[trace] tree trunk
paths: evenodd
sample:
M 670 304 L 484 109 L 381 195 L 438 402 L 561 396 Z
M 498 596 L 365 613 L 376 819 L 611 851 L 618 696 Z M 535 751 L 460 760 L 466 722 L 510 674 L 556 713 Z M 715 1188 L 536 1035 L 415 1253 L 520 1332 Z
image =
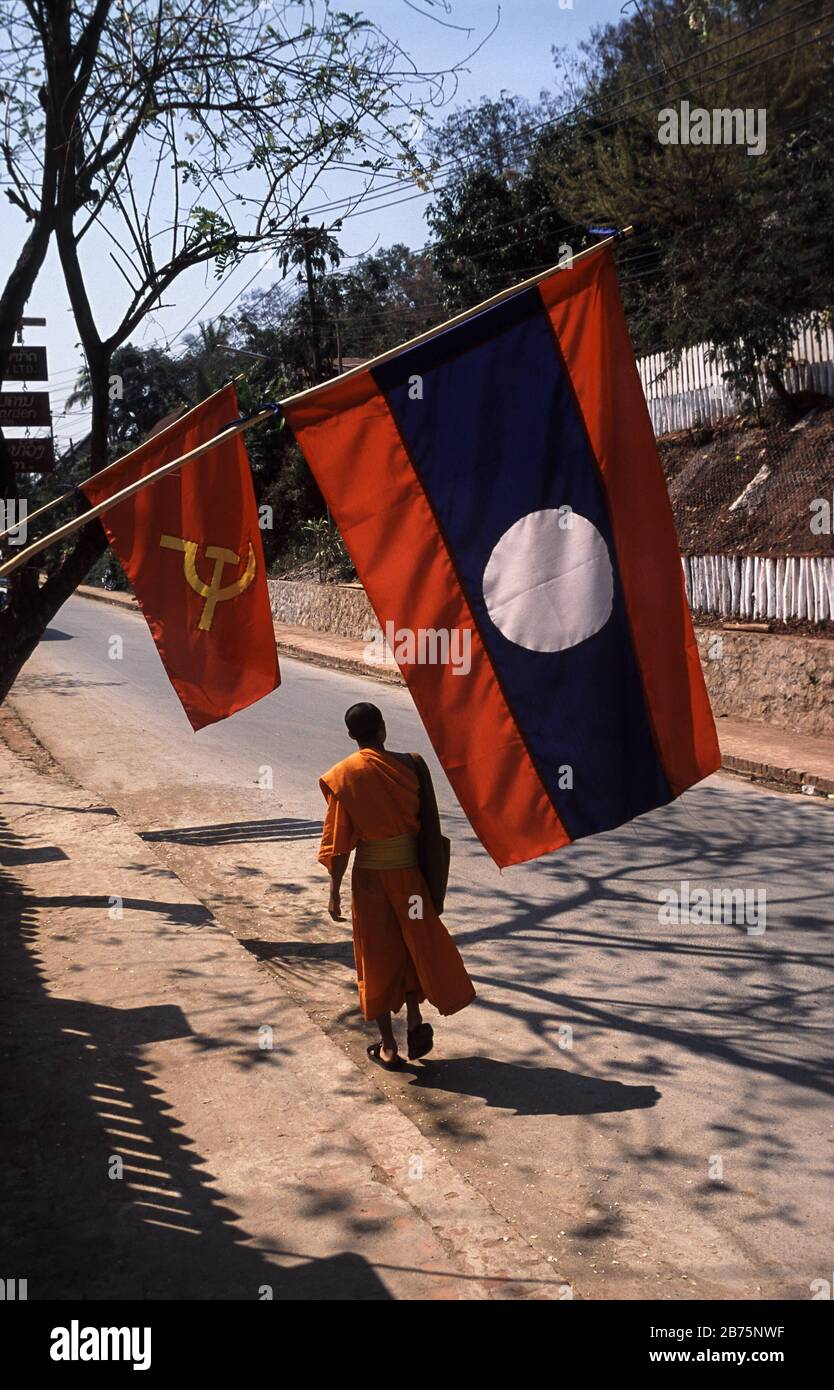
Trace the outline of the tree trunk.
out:
M 80 530 L 58 568 L 43 585 L 39 584 L 40 565 L 37 558 L 10 577 L 8 600 L 0 615 L 0 704 L 5 699 L 23 666 L 38 644 L 48 624 L 107 548 L 107 538 L 101 523 L 96 519 Z M 90 472 L 95 473 L 107 464 L 108 394 L 109 355 L 101 353 L 97 361 L 90 363 L 92 405 L 91 428 Z
M 31 567 L 24 567 L 21 579 L 10 590 L 8 605 L 0 612 L 0 704 L 4 701 L 24 665 L 35 649 L 48 625 L 65 601 L 69 598 L 107 546 L 107 538 L 99 520 L 93 520 L 79 532 L 72 549 L 59 568 L 43 586 L 38 586 L 39 566 L 36 558 Z

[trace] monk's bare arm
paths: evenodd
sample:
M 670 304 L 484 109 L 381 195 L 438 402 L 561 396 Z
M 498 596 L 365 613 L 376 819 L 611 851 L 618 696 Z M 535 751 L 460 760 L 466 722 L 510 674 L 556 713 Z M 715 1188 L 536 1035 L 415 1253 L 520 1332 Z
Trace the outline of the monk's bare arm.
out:
M 329 867 L 331 879 L 330 894 L 328 908 L 329 914 L 334 921 L 344 921 L 341 909 L 340 891 L 343 878 L 348 864 L 349 854 L 339 854 L 332 857 Z

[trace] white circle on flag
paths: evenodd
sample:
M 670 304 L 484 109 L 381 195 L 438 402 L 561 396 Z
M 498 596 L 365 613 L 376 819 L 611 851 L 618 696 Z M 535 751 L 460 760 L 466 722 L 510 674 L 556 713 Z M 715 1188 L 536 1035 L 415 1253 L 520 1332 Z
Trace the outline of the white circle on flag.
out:
M 484 571 L 483 595 L 491 620 L 508 640 L 530 650 L 544 652 L 563 651 L 586 640 L 605 626 L 613 607 L 613 574 L 608 548 L 603 536 L 588 519 L 566 508 L 537 510 L 519 519 L 503 534 L 495 546 Z

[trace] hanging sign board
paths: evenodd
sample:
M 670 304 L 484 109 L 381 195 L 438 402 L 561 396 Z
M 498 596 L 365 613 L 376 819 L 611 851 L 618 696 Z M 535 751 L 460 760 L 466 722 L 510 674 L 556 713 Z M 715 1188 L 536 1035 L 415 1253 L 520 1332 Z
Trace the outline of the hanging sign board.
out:
M 42 426 L 51 424 L 50 400 L 48 392 L 0 392 L 0 427 L 17 426 Z
M 44 473 L 51 471 L 54 466 L 54 443 L 52 438 L 7 438 L 5 442 L 9 458 L 17 470 L 25 472 Z
M 9 381 L 44 381 L 48 380 L 47 363 L 47 351 L 45 346 L 18 346 L 9 350 L 2 378 Z

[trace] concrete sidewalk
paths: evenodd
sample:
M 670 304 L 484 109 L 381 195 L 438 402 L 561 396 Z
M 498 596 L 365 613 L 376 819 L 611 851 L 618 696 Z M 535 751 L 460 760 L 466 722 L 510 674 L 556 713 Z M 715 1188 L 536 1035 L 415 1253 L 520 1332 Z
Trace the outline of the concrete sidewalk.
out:
M 794 791 L 809 790 L 811 794 L 834 797 L 834 739 L 794 733 L 769 725 L 736 718 L 718 717 L 716 722 L 725 770 Z M 274 625 L 279 653 L 326 667 L 359 673 L 366 677 L 392 683 L 403 683 L 396 664 L 374 665 L 364 659 L 365 644 L 361 641 L 275 621 Z M 83 596 L 131 607 L 137 606 L 133 596 L 80 586 L 77 592 Z
M 69 779 L 8 709 L 0 711 L 0 926 L 2 941 L 4 1155 L 0 1164 L 4 1208 L 0 1229 L 8 1277 L 27 1277 L 29 1298 L 141 1298 L 337 1300 L 558 1299 L 569 1295 L 556 1267 L 527 1242 L 313 1022 L 244 946 L 226 931 L 123 821 Z

